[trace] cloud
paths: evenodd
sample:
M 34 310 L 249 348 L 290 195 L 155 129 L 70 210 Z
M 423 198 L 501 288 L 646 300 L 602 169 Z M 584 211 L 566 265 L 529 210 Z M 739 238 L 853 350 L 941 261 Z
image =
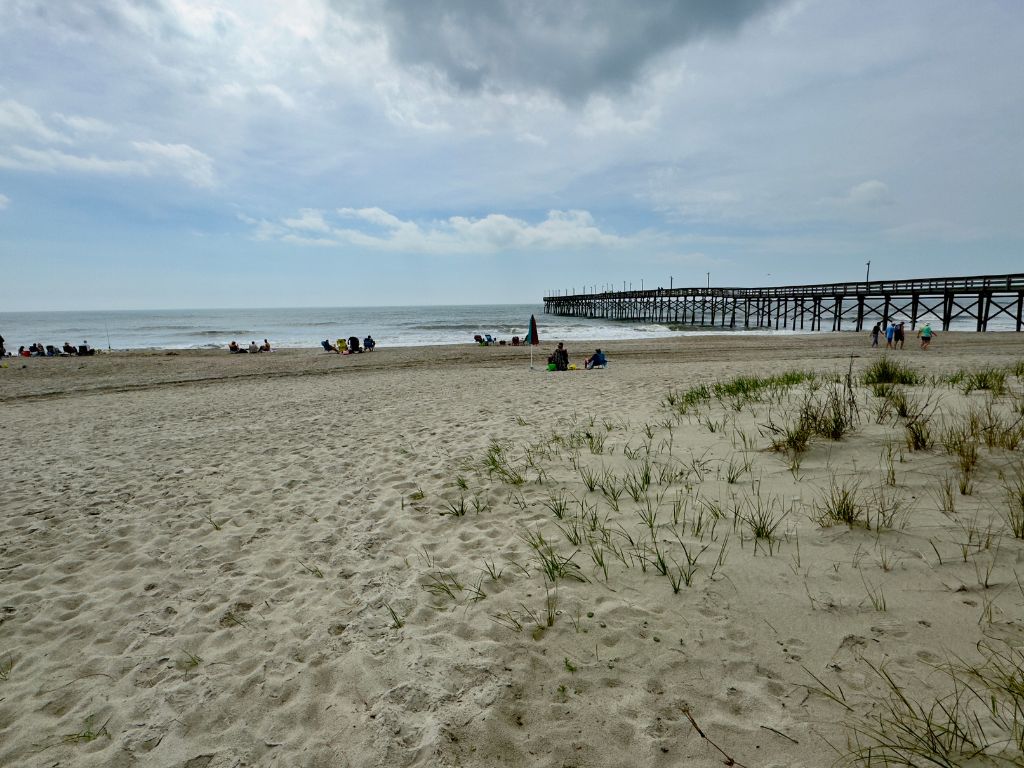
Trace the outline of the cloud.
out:
M 64 124 L 77 134 L 110 134 L 114 132 L 114 127 L 101 120 L 93 118 L 74 115 L 65 115 L 57 113 L 53 115 L 55 120 Z
M 0 150 L 0 168 L 41 173 L 59 173 L 66 172 L 105 175 L 147 177 L 166 173 L 183 177 L 194 186 L 202 188 L 212 187 L 215 183 L 211 159 L 202 153 L 186 145 L 170 145 L 153 142 L 134 142 L 134 146 L 141 158 L 117 158 L 103 157 L 92 154 L 76 154 L 52 148 L 36 149 L 17 145 Z
M 393 57 L 404 66 L 421 68 L 436 75 L 462 92 L 521 90 L 545 90 L 568 102 L 584 102 L 591 94 L 625 90 L 638 81 L 647 65 L 664 53 L 709 36 L 727 36 L 739 30 L 747 20 L 778 4 L 781 0 L 647 0 L 642 3 L 616 0 L 594 3 L 583 0 L 563 0 L 555 4 L 542 0 L 457 0 L 385 0 L 382 16 Z M 334 5 L 342 10 L 346 5 L 336 0 Z
M 535 224 L 502 214 L 493 213 L 481 218 L 457 216 L 424 224 L 404 220 L 380 208 L 341 208 L 336 213 L 338 223 L 331 225 L 323 212 L 310 209 L 301 210 L 298 217 L 284 219 L 278 224 L 241 215 L 241 220 L 253 227 L 254 238 L 262 240 L 275 240 L 304 245 L 353 246 L 391 252 L 447 254 L 460 253 L 493 253 L 507 251 L 575 249 L 584 248 L 620 248 L 634 241 L 601 230 L 589 212 L 577 210 L 567 211 L 551 210 L 545 219 Z M 310 237 L 311 231 L 324 236 Z
M 10 169 L 49 173 L 70 172 L 116 175 L 145 175 L 146 166 L 138 161 L 106 159 L 90 155 L 86 156 L 72 154 L 54 149 L 37 150 L 20 146 L 9 148 L 7 155 L 0 151 L 0 167 Z
M 279 107 L 289 110 L 294 110 L 298 107 L 295 98 L 279 86 L 271 83 L 263 83 L 252 85 L 246 85 L 236 82 L 228 82 L 215 87 L 211 90 L 218 97 L 225 100 L 266 102 L 275 107 Z
M 5 210 L 8 206 L 10 202 L 10 198 L 4 194 L 0 194 L 0 211 Z
M 402 221 L 393 215 L 379 208 L 374 207 L 361 209 L 343 208 L 338 210 L 339 214 L 344 217 L 357 219 L 388 228 L 395 229 L 401 229 L 403 225 Z
M 13 100 L 7 99 L 0 102 L 0 135 L 7 134 L 49 143 L 64 143 L 70 141 L 67 137 L 47 126 L 44 120 L 36 111 L 25 105 Z
M 211 158 L 202 152 L 184 144 L 165 144 L 153 141 L 146 142 L 133 142 L 132 146 L 145 157 L 146 164 L 151 172 L 169 172 L 174 175 L 180 175 L 196 187 L 205 188 L 213 187 L 216 182 Z
M 873 207 L 892 204 L 889 188 L 884 182 L 877 180 L 869 180 L 859 183 L 850 189 L 845 199 L 850 204 L 858 206 Z
M 71 129 L 71 135 L 55 130 L 34 110 L 14 100 L 0 101 L 0 168 L 47 173 L 67 172 L 141 177 L 167 174 L 182 177 L 194 187 L 209 188 L 215 185 L 213 161 L 208 155 L 186 144 L 151 141 L 135 141 L 125 145 L 115 127 L 104 121 L 86 116 L 55 113 L 52 121 Z M 25 146 L 22 139 L 42 146 Z
M 323 213 L 319 211 L 311 209 L 302 209 L 299 213 L 299 217 L 286 219 L 283 222 L 285 226 L 291 229 L 305 230 L 323 232 L 329 232 L 330 230 L 323 217 Z

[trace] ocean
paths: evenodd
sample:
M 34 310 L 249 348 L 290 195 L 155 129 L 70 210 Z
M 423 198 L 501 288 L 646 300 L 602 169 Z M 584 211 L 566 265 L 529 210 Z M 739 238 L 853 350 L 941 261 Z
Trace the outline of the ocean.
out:
M 323 340 L 372 335 L 379 346 L 421 346 L 471 343 L 475 334 L 489 334 L 503 340 L 526 335 L 531 313 L 537 317 L 541 341 L 579 342 L 592 340 L 639 339 L 685 335 L 794 333 L 790 331 L 754 330 L 672 329 L 664 325 L 635 322 L 578 318 L 545 315 L 541 304 L 506 305 L 321 308 L 210 309 L 130 311 L 50 312 L 0 312 L 0 333 L 5 339 L 8 352 L 38 342 L 60 346 L 66 341 L 76 346 L 84 341 L 99 349 L 223 349 L 232 339 L 243 345 L 268 339 L 275 348 L 314 348 Z M 972 324 L 954 325 L 954 330 L 973 330 Z M 992 330 L 1012 330 L 1008 323 L 1006 328 L 990 324 Z
M 5 339 L 8 352 L 35 342 L 60 346 L 66 341 L 76 346 L 84 341 L 99 349 L 223 349 L 232 339 L 243 345 L 268 339 L 275 348 L 316 348 L 322 340 L 372 335 L 379 346 L 422 346 L 472 343 L 474 334 L 487 334 L 508 341 L 515 335 L 525 338 L 531 314 L 536 314 L 541 342 L 560 340 L 568 342 L 598 339 L 637 339 L 676 334 L 668 328 L 659 325 L 549 316 L 543 314 L 543 305 L 509 305 L 324 308 L 289 308 L 60 312 L 0 312 L 0 333 Z

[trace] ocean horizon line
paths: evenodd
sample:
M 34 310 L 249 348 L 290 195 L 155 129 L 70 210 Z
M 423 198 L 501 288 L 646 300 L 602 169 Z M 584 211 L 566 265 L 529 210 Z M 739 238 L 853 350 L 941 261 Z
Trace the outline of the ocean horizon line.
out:
M 331 305 L 255 306 L 187 307 L 164 307 L 101 309 L 21 309 L 0 311 L 0 317 L 7 315 L 36 314 L 77 314 L 171 312 L 199 312 L 246 311 L 329 310 L 348 309 L 357 310 L 370 309 L 375 310 L 388 309 L 460 307 L 471 308 L 490 307 L 536 306 L 543 308 L 545 302 L 541 299 L 536 302 L 466 303 L 383 304 L 377 305 Z

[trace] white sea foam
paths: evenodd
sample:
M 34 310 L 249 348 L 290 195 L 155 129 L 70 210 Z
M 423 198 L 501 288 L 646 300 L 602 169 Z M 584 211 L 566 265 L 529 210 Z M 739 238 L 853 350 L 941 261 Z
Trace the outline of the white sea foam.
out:
M 795 333 L 790 329 L 671 328 L 661 324 L 544 315 L 542 305 L 482 305 L 476 306 L 377 307 L 369 308 L 299 308 L 74 312 L 0 313 L 0 329 L 9 351 L 38 342 L 60 345 L 66 341 L 76 345 L 87 339 L 93 347 L 119 349 L 182 349 L 223 348 L 233 339 L 244 345 L 269 339 L 274 347 L 316 348 L 322 340 L 372 335 L 381 346 L 416 346 L 472 343 L 474 334 L 487 334 L 510 342 L 513 336 L 525 337 L 531 313 L 536 316 L 542 343 L 561 341 L 569 343 L 599 340 L 621 340 L 681 336 Z M 999 317 L 990 324 L 990 330 L 1013 330 L 1012 320 Z M 955 323 L 953 330 L 975 330 L 972 321 Z

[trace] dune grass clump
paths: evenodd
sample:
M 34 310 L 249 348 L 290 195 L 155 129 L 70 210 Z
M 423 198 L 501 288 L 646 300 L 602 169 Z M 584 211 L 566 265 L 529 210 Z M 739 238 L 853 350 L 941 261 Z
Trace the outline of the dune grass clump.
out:
M 767 423 L 761 426 L 761 434 L 770 439 L 770 449 L 789 456 L 790 468 L 793 472 L 799 469 L 802 456 L 808 449 L 810 440 L 815 437 L 822 437 L 835 441 L 840 440 L 859 423 L 860 417 L 855 400 L 852 396 L 852 388 L 832 384 L 825 389 L 823 397 L 813 393 L 807 393 L 797 412 L 796 418 L 789 422 L 775 423 L 769 415 Z
M 865 372 L 862 380 L 865 385 L 898 384 L 913 386 L 921 382 L 921 376 L 901 362 L 895 361 L 887 357 L 882 357 L 871 364 Z
M 542 502 L 543 506 L 549 510 L 557 519 L 561 520 L 565 518 L 570 506 L 570 499 L 576 501 L 574 497 L 569 493 L 568 496 L 564 490 L 560 490 L 555 493 L 551 493 L 547 499 Z
M 737 411 L 741 410 L 745 404 L 759 401 L 767 394 L 777 396 L 791 388 L 808 381 L 812 381 L 817 377 L 813 372 L 794 370 L 775 376 L 766 377 L 742 376 L 723 382 L 716 382 L 712 388 L 714 395 L 719 401 Z
M 923 413 L 919 413 L 905 424 L 905 438 L 907 446 L 911 451 L 926 450 L 931 448 L 934 444 L 934 436 L 931 429 L 930 422 L 930 416 Z
M 863 504 L 865 515 L 865 525 L 869 530 L 873 527 L 875 531 L 890 530 L 901 530 L 906 527 L 911 511 L 911 506 L 896 489 L 886 490 L 886 484 L 880 484 L 876 487 L 872 488 Z
M 1024 539 L 1024 470 L 1018 470 L 1014 479 L 1004 481 L 1004 490 L 1006 495 L 1007 505 L 1005 516 L 1014 537 L 1018 539 Z
M 817 403 L 811 419 L 814 425 L 815 432 L 819 435 L 834 441 L 838 441 L 854 427 L 859 420 L 859 414 L 855 400 L 850 389 L 844 390 L 837 385 L 830 385 L 826 391 L 823 402 Z
M 440 512 L 441 516 L 461 517 L 465 516 L 467 512 L 467 508 L 465 496 L 460 493 L 458 500 L 446 500 L 444 508 Z
M 1024 411 L 1009 413 L 998 407 L 994 396 L 989 396 L 982 406 L 973 408 L 968 416 L 970 423 L 988 448 L 1002 448 L 1008 450 L 1016 450 L 1024 440 Z
M 707 386 L 702 385 L 698 387 L 680 391 L 681 390 L 670 389 L 665 399 L 666 405 L 674 410 L 681 415 L 686 415 L 692 409 L 697 406 L 709 401 L 711 398 L 711 393 Z
M 821 499 L 814 504 L 813 521 L 822 527 L 830 527 L 837 524 L 845 524 L 852 527 L 861 524 L 864 520 L 865 509 L 859 498 L 859 487 L 856 482 L 839 481 L 833 478 L 827 491 L 823 493 Z
M 495 475 L 504 482 L 511 485 L 522 485 L 525 481 L 524 471 L 516 465 L 507 453 L 508 445 L 495 440 L 489 444 L 483 463 L 483 469 L 490 475 Z
M 884 666 L 864 661 L 882 687 L 882 693 L 870 699 L 871 713 L 862 715 L 840 687 L 832 688 L 815 679 L 821 686 L 810 690 L 843 706 L 850 735 L 848 746 L 838 764 L 853 766 L 937 766 L 949 768 L 964 766 L 1018 766 L 1024 763 L 1024 651 L 1007 641 L 988 638 L 978 645 L 982 661 L 972 664 L 959 660 L 936 667 L 939 678 L 932 687 L 945 692 L 922 701 L 913 697 L 902 682 Z
M 758 493 L 755 497 L 745 499 L 743 506 L 735 509 L 735 518 L 746 525 L 755 539 L 771 540 L 787 515 L 777 497 L 771 496 L 763 497 Z
M 521 537 L 534 551 L 537 556 L 541 569 L 547 580 L 553 584 L 559 579 L 570 579 L 585 583 L 587 579 L 582 573 L 578 564 L 573 561 L 576 552 L 567 557 L 557 551 L 552 543 L 547 540 L 540 531 L 533 531 L 525 529 Z
M 888 385 L 889 388 L 886 393 L 885 399 L 893 412 L 900 418 L 907 418 L 911 415 L 912 403 L 905 390 L 892 385 Z
M 969 394 L 973 391 L 978 390 L 988 391 L 997 396 L 1003 396 L 1008 390 L 1007 384 L 1008 372 L 1005 368 L 988 367 L 965 372 L 961 383 L 961 387 L 964 394 Z

